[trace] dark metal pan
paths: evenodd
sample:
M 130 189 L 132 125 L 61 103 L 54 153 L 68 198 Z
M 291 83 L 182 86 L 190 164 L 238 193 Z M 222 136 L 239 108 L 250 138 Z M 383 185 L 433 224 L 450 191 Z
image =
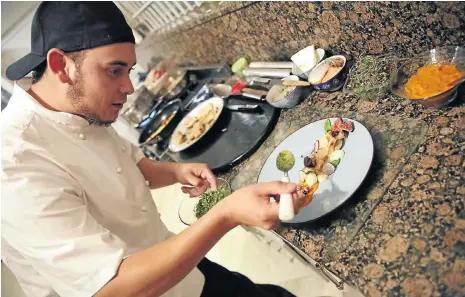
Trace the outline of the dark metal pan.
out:
M 169 102 L 162 107 L 151 120 L 144 129 L 140 135 L 139 139 L 139 143 L 141 146 L 150 143 L 154 144 L 162 140 L 168 139 L 171 135 L 174 129 L 178 124 L 183 117 L 182 101 L 180 99 L 176 99 Z

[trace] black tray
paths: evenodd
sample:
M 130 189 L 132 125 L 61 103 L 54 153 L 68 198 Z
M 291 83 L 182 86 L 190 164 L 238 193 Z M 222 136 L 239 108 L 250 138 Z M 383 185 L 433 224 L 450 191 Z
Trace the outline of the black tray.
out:
M 257 104 L 261 107 L 261 112 L 245 112 L 231 111 L 225 108 L 219 118 L 210 131 L 191 147 L 181 152 L 174 154 L 170 152 L 171 157 L 179 162 L 198 162 L 207 163 L 214 173 L 227 171 L 247 158 L 256 151 L 272 131 L 279 118 L 280 110 L 273 107 L 265 101 L 256 101 L 240 96 L 231 96 L 227 101 L 228 104 Z

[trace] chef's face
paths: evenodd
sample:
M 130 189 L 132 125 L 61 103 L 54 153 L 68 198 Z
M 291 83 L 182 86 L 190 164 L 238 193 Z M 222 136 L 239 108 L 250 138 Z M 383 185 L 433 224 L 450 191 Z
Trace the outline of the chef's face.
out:
M 135 91 L 129 77 L 129 73 L 136 62 L 135 47 L 133 43 L 119 43 L 90 49 L 85 51 L 84 55 L 78 57 L 75 63 L 75 68 L 72 75 L 67 94 L 73 105 L 76 110 L 75 113 L 87 119 L 91 124 L 107 126 L 114 122 L 117 118 L 120 111 L 127 99 L 127 95 L 131 94 Z

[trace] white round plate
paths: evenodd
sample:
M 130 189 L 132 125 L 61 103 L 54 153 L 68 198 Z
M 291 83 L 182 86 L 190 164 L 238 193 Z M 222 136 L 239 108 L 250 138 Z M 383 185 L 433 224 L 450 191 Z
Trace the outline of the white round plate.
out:
M 202 138 L 211 128 L 215 124 L 223 110 L 224 106 L 224 100 L 219 97 L 213 97 L 209 99 L 202 102 L 198 105 L 185 116 L 179 123 L 173 132 L 173 134 L 179 131 L 184 131 L 184 125 L 185 119 L 189 116 L 196 116 L 200 111 L 203 106 L 211 102 L 214 106 L 220 107 L 216 115 L 216 116 L 210 124 L 200 136 L 192 141 L 188 142 L 178 145 L 173 142 L 173 138 L 170 139 L 169 148 L 172 152 L 179 152 L 186 149 L 190 147 Z
M 343 119 L 353 122 L 354 126 L 354 131 L 350 133 L 342 149 L 345 153 L 334 173 L 328 177 L 328 179 L 320 184 L 318 190 L 314 193 L 312 202 L 308 205 L 300 210 L 292 220 L 286 221 L 286 223 L 301 223 L 314 220 L 330 212 L 335 209 L 347 200 L 357 189 L 363 181 L 367 174 L 372 162 L 374 149 L 372 138 L 368 130 L 360 123 L 354 120 L 348 119 Z M 299 170 L 304 168 L 302 155 L 309 154 L 313 149 L 314 143 L 324 135 L 324 125 L 326 118 L 312 123 L 298 130 L 286 138 L 270 155 L 262 168 L 257 182 L 265 182 L 281 180 L 283 173 L 276 168 L 276 159 L 279 153 L 283 150 L 288 150 L 292 152 L 296 159 L 294 167 L 289 171 L 289 175 L 291 182 L 298 183 Z M 330 118 L 332 124 L 337 118 Z

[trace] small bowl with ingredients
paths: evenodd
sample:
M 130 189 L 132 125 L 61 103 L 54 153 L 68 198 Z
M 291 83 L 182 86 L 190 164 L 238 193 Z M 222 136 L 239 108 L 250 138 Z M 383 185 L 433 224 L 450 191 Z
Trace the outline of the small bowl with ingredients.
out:
M 348 72 L 348 77 L 343 88 L 344 92 L 354 95 L 365 100 L 375 100 L 384 99 L 390 91 L 390 83 L 389 79 L 393 61 L 395 57 L 391 55 L 361 55 L 356 60 Z
M 266 97 L 267 102 L 271 105 L 277 108 L 291 108 L 295 106 L 300 102 L 302 94 L 303 88 L 304 87 L 298 86 L 274 85 L 269 91 Z
M 391 90 L 395 95 L 432 108 L 438 108 L 446 105 L 452 102 L 457 97 L 458 87 L 462 83 L 465 76 L 465 48 L 458 46 L 448 46 L 434 49 L 412 58 L 406 59 L 397 59 L 394 63 L 391 75 Z
M 232 192 L 231 186 L 227 180 L 220 178 L 216 178 L 217 186 L 217 191 L 210 188 L 205 192 L 201 196 L 192 198 L 187 197 L 182 199 L 179 205 L 178 210 L 178 216 L 182 223 L 188 226 L 192 224 L 210 210 L 210 209 L 227 196 L 231 194 Z
M 336 55 L 328 58 L 319 63 L 311 72 L 309 76 L 308 80 L 313 86 L 317 90 L 327 92 L 331 92 L 339 90 L 344 84 L 347 77 L 347 73 L 344 69 L 346 65 L 346 58 L 341 55 Z

